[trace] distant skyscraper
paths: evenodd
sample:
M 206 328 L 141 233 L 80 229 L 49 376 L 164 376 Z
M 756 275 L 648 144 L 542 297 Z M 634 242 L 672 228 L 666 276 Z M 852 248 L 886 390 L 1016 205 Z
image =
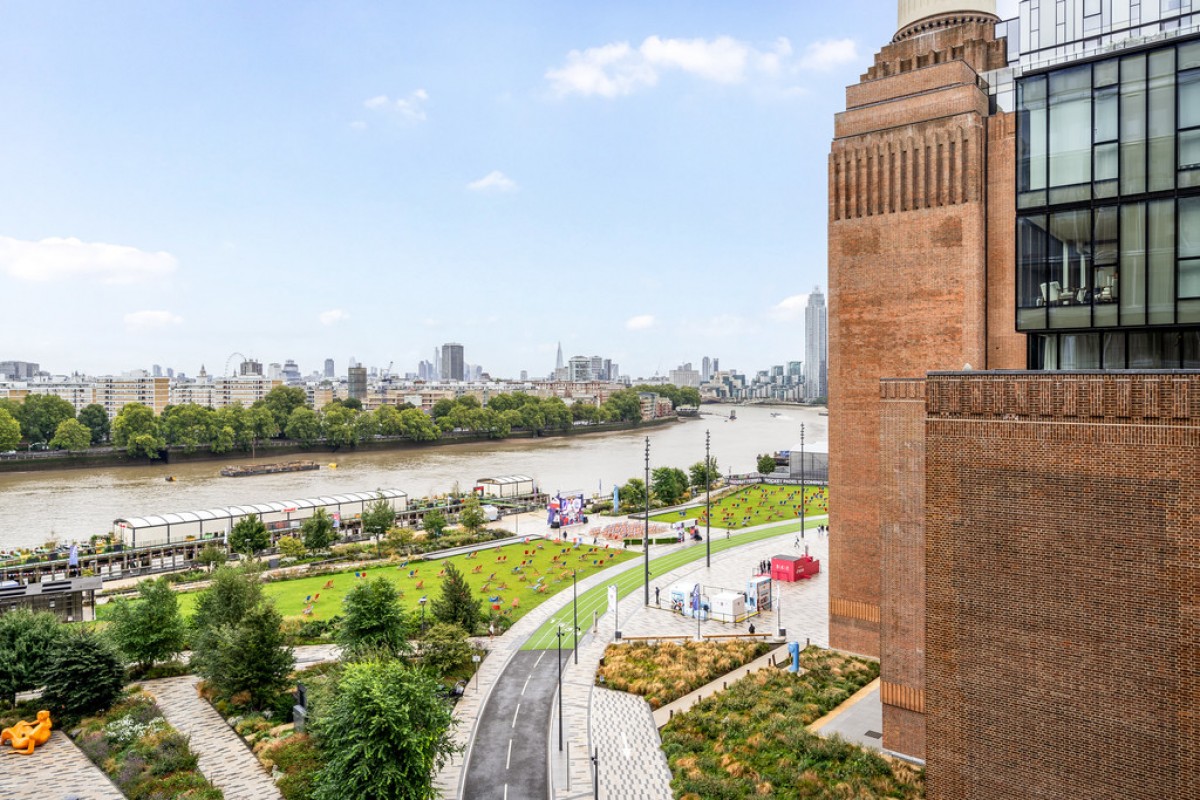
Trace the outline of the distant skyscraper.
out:
M 34 362 L 12 361 L 0 361 L 0 378 L 6 378 L 14 380 L 24 380 L 34 377 L 40 370 L 40 365 Z
M 714 374 L 720 371 L 719 362 L 719 358 L 714 357 L 712 360 L 710 378 L 712 374 Z
M 162 369 L 160 365 L 154 364 L 152 367 L 151 373 L 153 377 L 162 377 Z
M 292 359 L 287 359 L 284 364 L 282 371 L 282 375 L 285 382 L 290 385 L 299 384 L 302 382 L 300 371 L 296 362 Z
M 827 312 L 824 295 L 817 286 L 813 288 L 805 312 L 805 399 L 810 401 L 828 396 L 827 381 L 828 372 L 827 357 Z
M 263 376 L 263 367 L 261 363 L 253 359 L 249 359 L 241 362 L 238 373 L 242 376 Z
M 335 363 L 333 358 L 327 358 L 324 363 L 324 377 L 329 378 L 335 377 Z
M 704 356 L 702 359 L 701 380 L 706 382 L 711 378 L 712 370 L 712 359 L 708 356 Z
M 464 381 L 464 370 L 463 346 L 458 343 L 445 343 L 441 349 L 441 376 L 443 380 Z
M 528 370 L 521 370 L 520 375 L 520 381 L 528 381 Z
M 361 400 L 366 397 L 367 389 L 367 369 L 363 366 L 350 366 L 348 370 L 347 390 L 350 398 Z
M 558 343 L 557 351 L 555 368 L 556 372 L 564 367 L 564 360 L 563 353 L 561 345 L 561 340 Z

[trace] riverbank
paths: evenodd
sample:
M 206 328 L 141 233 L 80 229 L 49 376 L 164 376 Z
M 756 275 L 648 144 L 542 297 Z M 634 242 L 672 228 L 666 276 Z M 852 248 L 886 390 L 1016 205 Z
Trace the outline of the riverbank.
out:
M 189 453 L 176 446 L 169 447 L 163 458 L 154 460 L 129 456 L 119 449 L 110 447 L 81 452 L 39 453 L 32 457 L 0 459 L 0 473 L 38 472 L 116 467 L 143 467 L 158 464 L 182 464 L 217 461 L 235 464 L 258 459 L 303 454 L 319 454 L 323 456 L 334 456 L 348 453 L 399 450 L 422 450 L 458 444 L 474 444 L 502 441 L 568 437 L 655 428 L 681 421 L 675 417 L 638 422 L 614 422 L 575 426 L 565 430 L 535 432 L 518 429 L 502 439 L 492 439 L 487 434 L 462 431 L 444 434 L 438 440 L 422 442 L 396 437 L 381 437 L 349 447 L 321 445 L 306 445 L 294 441 L 272 440 L 260 444 L 252 454 L 241 450 L 213 453 L 209 447 L 203 446 Z

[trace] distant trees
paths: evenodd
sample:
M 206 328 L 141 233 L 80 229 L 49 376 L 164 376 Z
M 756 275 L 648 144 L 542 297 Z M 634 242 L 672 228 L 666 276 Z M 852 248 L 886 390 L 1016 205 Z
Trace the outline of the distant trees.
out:
M 465 501 L 459 514 L 459 523 L 465 531 L 472 535 L 476 535 L 487 522 L 486 516 L 477 497 L 473 495 Z
M 775 457 L 769 454 L 764 454 L 757 457 L 757 471 L 761 474 L 766 475 L 775 471 L 776 467 Z
M 301 533 L 305 548 L 314 553 L 328 549 L 335 539 L 335 534 L 333 521 L 328 515 L 324 508 L 318 508 L 312 516 L 304 520 L 301 526 Z
M 107 412 L 103 406 L 94 403 L 86 406 L 78 413 L 77 420 L 88 428 L 91 434 L 91 445 L 97 445 L 107 440 L 109 436 L 111 425 Z
M 71 403 L 55 395 L 30 394 L 26 396 L 21 405 L 20 421 L 23 435 L 30 442 L 48 442 L 54 435 L 60 423 L 65 420 L 75 418 L 75 409 Z
M 718 480 L 720 476 L 718 464 L 715 457 L 710 457 L 707 472 L 704 461 L 695 462 L 689 469 L 689 477 L 691 485 L 696 488 L 703 488 Z
M 378 551 L 380 544 L 380 538 L 395 524 L 396 514 L 389 501 L 381 495 L 378 499 L 365 509 L 361 516 L 361 526 L 363 532 L 374 537 Z
M 285 430 L 293 412 L 297 409 L 307 407 L 307 395 L 303 387 L 277 386 L 270 390 L 264 398 L 256 402 L 253 406 L 266 408 L 271 412 L 278 430 Z
M 288 437 L 307 446 L 315 444 L 321 438 L 321 423 L 315 411 L 306 407 L 300 407 L 293 410 L 287 419 L 285 430 Z
M 228 542 L 230 550 L 247 556 L 251 556 L 260 551 L 267 548 L 270 544 L 270 535 L 265 525 L 258 516 L 250 515 L 244 517 L 232 526 L 228 536 Z
M 687 489 L 689 481 L 686 473 L 677 468 L 664 466 L 654 469 L 652 473 L 652 491 L 663 505 L 676 505 L 682 498 L 684 493 Z
M 0 451 L 5 451 L 15 449 L 21 440 L 21 427 L 19 421 L 6 409 L 0 407 Z
M 441 511 L 434 509 L 425 513 L 422 522 L 422 528 L 428 535 L 434 538 L 440 537 L 448 524 L 446 517 Z
M 112 439 L 115 446 L 125 448 L 128 454 L 134 456 L 143 456 L 153 459 L 158 458 L 161 451 L 165 449 L 167 444 L 161 433 L 158 419 L 151 408 L 140 403 L 131 403 L 124 406 L 112 422 Z

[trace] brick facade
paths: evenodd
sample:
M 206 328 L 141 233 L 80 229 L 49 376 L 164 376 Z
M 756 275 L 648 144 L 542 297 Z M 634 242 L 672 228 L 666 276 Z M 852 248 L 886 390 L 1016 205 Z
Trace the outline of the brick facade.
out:
M 992 25 L 972 20 L 884 46 L 860 84 L 847 89 L 847 110 L 837 116 L 829 163 L 829 372 L 831 517 L 830 570 L 830 641 L 836 647 L 873 656 L 880 655 L 882 545 L 878 499 L 880 424 L 879 380 L 883 377 L 921 377 L 927 371 L 987 367 L 989 320 L 988 253 L 1003 253 L 1002 231 L 989 232 L 988 195 L 1003 188 L 990 185 L 987 170 L 990 154 L 989 99 L 977 72 L 1003 63 L 1003 43 L 995 41 Z M 1013 147 L 1012 131 L 1001 127 L 1000 147 Z
M 1200 797 L 1200 480 L 1200 372 L 1176 373 L 1065 373 L 931 374 L 927 383 L 926 476 L 927 796 L 934 800 L 988 800 L 1012 797 L 1173 800 Z

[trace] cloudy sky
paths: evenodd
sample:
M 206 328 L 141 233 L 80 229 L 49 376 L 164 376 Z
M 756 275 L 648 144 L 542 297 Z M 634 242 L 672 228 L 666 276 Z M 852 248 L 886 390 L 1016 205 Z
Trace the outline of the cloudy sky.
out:
M 442 341 L 462 342 L 466 359 L 502 376 L 550 371 L 559 339 L 565 354 L 604 354 L 633 376 L 652 375 L 710 354 L 729 367 L 752 370 L 803 357 L 802 308 L 813 285 L 826 285 L 826 154 L 845 85 L 853 83 L 896 28 L 894 0 L 700 2 L 611 0 L 600 3 L 525 2 L 72 2 L 13 0 L 0 8 L 0 359 L 36 360 L 53 373 L 107 373 L 159 364 L 194 374 L 202 363 L 219 372 L 233 351 L 268 362 L 294 358 L 307 373 L 332 356 L 342 374 L 348 359 L 409 372 Z

